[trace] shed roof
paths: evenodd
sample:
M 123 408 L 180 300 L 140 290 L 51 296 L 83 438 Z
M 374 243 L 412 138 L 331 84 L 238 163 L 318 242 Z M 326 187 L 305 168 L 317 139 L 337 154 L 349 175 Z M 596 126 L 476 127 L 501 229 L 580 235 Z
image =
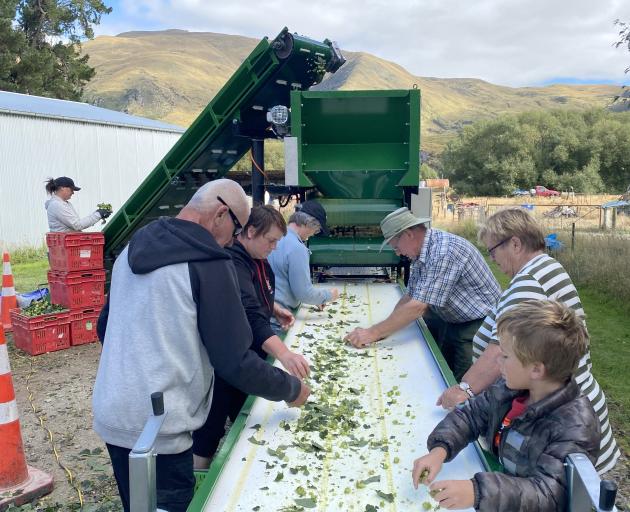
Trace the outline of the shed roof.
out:
M 5 113 L 38 117 L 72 120 L 83 122 L 119 126 L 131 127 L 141 129 L 182 133 L 186 130 L 178 126 L 95 106 L 85 103 L 0 91 L 0 113 Z

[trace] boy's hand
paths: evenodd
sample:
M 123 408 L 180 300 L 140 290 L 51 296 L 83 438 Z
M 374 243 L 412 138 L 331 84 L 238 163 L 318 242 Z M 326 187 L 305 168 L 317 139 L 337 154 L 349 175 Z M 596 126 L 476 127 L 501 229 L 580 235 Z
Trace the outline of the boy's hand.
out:
M 428 454 L 415 460 L 412 473 L 412 477 L 414 488 L 418 489 L 418 484 L 423 484 L 427 485 L 433 481 L 441 469 L 443 463 L 447 455 L 446 450 L 441 447 L 435 447 Z
M 434 482 L 430 487 L 431 493 L 434 499 L 439 502 L 440 507 L 451 510 L 458 509 L 472 508 L 474 505 L 474 488 L 471 480 L 447 480 Z

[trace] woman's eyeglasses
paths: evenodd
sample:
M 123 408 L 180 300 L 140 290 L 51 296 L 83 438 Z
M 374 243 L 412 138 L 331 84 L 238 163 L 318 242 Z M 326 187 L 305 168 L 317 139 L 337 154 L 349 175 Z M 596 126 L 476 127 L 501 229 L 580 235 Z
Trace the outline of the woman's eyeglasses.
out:
M 219 196 L 217 196 L 217 200 L 221 203 L 228 208 L 228 212 L 234 225 L 233 237 L 237 237 L 242 231 L 243 227 L 234 213 L 231 209 L 229 205 Z
M 494 258 L 494 251 L 501 246 L 510 240 L 511 240 L 512 237 L 510 237 L 503 240 L 492 247 L 488 249 L 488 254 L 489 252 L 490 257 Z

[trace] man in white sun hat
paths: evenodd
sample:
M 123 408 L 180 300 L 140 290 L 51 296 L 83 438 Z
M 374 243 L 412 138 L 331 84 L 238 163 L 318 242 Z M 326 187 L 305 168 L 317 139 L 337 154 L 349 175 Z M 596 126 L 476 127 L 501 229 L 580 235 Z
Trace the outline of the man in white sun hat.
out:
M 363 347 L 387 337 L 420 317 L 424 318 L 458 382 L 471 364 L 472 352 L 472 339 L 487 314 L 496 303 L 500 295 L 500 287 L 479 251 L 469 242 L 462 237 L 427 226 L 431 218 L 417 218 L 405 206 L 385 216 L 380 225 L 384 238 L 383 247 L 388 243 L 399 256 L 405 256 L 411 260 L 410 275 L 406 293 L 386 319 L 367 328 L 357 328 L 345 337 L 354 347 Z

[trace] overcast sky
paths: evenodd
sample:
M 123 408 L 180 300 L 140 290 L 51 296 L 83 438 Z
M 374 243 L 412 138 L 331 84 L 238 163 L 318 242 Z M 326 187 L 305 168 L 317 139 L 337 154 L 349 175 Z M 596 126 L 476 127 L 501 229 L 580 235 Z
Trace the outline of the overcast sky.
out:
M 613 48 L 619 28 L 613 24 L 616 18 L 630 23 L 630 0 L 620 0 L 271 0 L 104 0 L 113 10 L 96 29 L 97 35 L 112 35 L 131 30 L 159 30 L 171 28 L 242 35 L 259 39 L 265 36 L 275 37 L 285 25 L 292 31 L 317 39 L 327 38 L 337 41 L 342 50 L 363 51 L 400 64 L 415 75 L 437 77 L 475 77 L 497 84 L 513 86 L 545 85 L 551 83 L 630 83 L 630 75 L 623 75 L 630 62 L 630 52 L 625 48 Z

